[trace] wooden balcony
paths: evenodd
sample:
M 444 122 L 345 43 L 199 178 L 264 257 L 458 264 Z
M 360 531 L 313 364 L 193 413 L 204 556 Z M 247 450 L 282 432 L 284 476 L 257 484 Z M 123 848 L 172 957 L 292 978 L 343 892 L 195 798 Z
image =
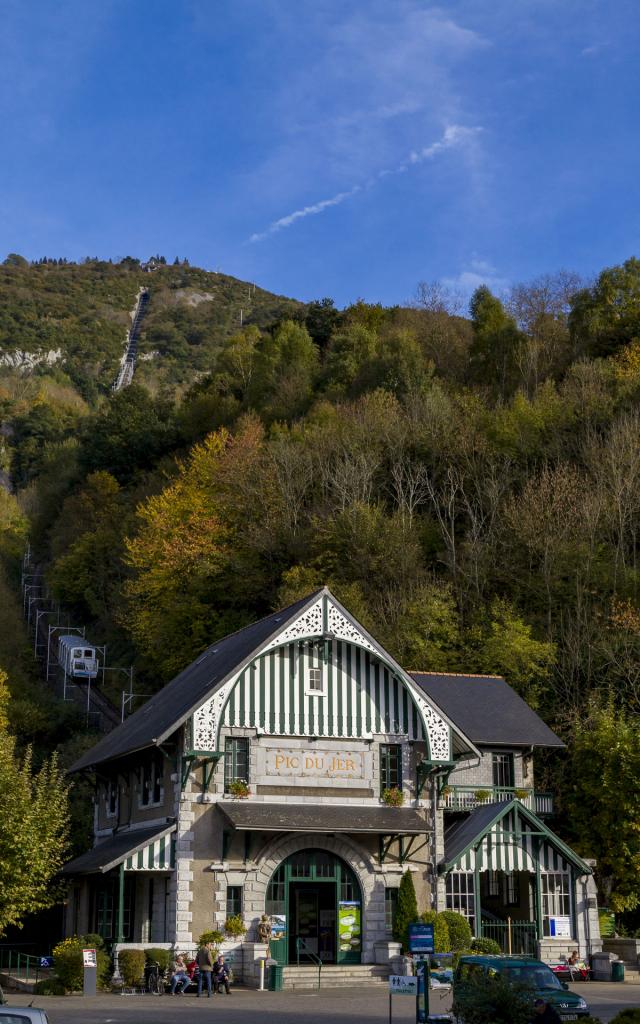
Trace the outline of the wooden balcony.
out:
M 444 788 L 439 800 L 439 806 L 445 810 L 454 811 L 469 811 L 481 806 L 517 798 L 530 810 L 537 815 L 542 817 L 553 814 L 553 794 L 546 792 L 539 792 L 523 787 L 508 787 L 448 785 Z

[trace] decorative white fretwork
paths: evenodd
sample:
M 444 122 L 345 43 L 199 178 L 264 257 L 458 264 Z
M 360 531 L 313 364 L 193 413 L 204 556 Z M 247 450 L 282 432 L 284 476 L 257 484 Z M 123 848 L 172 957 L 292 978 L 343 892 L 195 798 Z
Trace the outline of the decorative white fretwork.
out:
M 426 726 L 429 740 L 430 758 L 434 761 L 447 761 L 451 759 L 449 739 L 449 726 L 435 711 L 413 685 L 411 693 L 421 713 Z
M 322 597 L 312 605 L 297 619 L 286 628 L 282 633 L 269 643 L 265 649 L 270 649 L 291 642 L 309 637 L 322 636 L 323 628 Z
M 378 652 L 373 644 L 372 645 L 349 619 L 347 619 L 329 600 L 328 605 L 328 628 L 329 632 L 338 639 L 355 643 L 364 648 L 377 654 Z
M 215 751 L 217 747 L 217 738 L 222 712 L 228 696 L 237 680 L 236 676 L 229 680 L 207 701 L 197 709 L 193 716 L 193 749 L 201 751 Z

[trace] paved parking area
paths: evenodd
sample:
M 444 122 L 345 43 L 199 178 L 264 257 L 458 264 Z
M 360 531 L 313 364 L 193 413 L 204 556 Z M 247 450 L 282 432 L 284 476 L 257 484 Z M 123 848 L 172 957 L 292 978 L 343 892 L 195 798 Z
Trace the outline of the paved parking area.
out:
M 252 1024 L 261 1016 L 273 1017 L 280 1024 L 353 1024 L 388 1021 L 388 996 L 385 987 L 345 988 L 308 992 L 261 993 L 254 990 L 235 989 L 230 997 L 224 995 L 198 999 L 193 994 L 181 997 L 140 995 L 134 996 L 100 995 L 90 1000 L 80 996 L 64 997 L 36 997 L 33 1004 L 46 1010 L 51 1024 L 177 1024 L 199 1024 L 212 1018 L 225 1024 Z M 587 999 L 594 1015 L 607 1023 L 622 1008 L 640 1006 L 640 985 L 589 983 L 572 985 L 572 989 Z M 412 1024 L 415 1020 L 415 1004 L 411 998 L 396 996 L 393 1001 L 393 1024 Z M 11 1005 L 28 1006 L 31 997 L 6 994 Z

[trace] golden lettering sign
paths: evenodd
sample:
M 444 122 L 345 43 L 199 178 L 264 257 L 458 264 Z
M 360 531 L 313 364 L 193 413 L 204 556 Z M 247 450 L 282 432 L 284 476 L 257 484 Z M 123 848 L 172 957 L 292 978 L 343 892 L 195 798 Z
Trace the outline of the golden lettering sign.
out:
M 364 755 L 362 751 L 299 750 L 276 748 L 269 748 L 266 752 L 266 774 L 271 776 L 316 778 L 331 779 L 329 778 L 360 779 L 364 778 Z

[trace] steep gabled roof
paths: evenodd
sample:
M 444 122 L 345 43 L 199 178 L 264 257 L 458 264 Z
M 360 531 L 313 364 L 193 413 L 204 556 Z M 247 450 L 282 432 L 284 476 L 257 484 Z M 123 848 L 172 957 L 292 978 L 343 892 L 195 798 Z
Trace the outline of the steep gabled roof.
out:
M 564 747 L 563 742 L 507 683 L 502 677 L 411 672 L 410 676 L 433 702 L 442 709 L 458 728 L 476 744 L 485 745 L 504 745 L 514 747 Z
M 516 832 L 520 836 L 507 833 L 510 843 L 515 846 L 527 840 L 527 831 L 535 836 L 541 847 L 546 845 L 552 848 L 584 874 L 592 874 L 592 868 L 562 841 L 547 825 L 517 799 L 513 799 L 480 806 L 471 812 L 467 818 L 455 823 L 445 831 L 444 842 L 445 849 L 443 859 L 438 867 L 440 871 L 449 871 L 459 863 L 464 854 L 471 849 L 479 846 L 483 839 L 499 827 L 499 823 L 510 814 L 516 823 Z M 484 865 L 484 870 L 493 870 L 496 866 L 489 863 Z M 497 831 L 495 839 L 500 839 L 500 835 Z
M 322 590 L 318 590 L 281 611 L 272 614 L 216 642 L 119 726 L 83 755 L 71 768 L 71 772 L 80 771 L 161 743 L 180 727 L 207 698 L 211 692 L 249 662 L 269 640 L 280 634 L 285 627 L 315 601 Z

